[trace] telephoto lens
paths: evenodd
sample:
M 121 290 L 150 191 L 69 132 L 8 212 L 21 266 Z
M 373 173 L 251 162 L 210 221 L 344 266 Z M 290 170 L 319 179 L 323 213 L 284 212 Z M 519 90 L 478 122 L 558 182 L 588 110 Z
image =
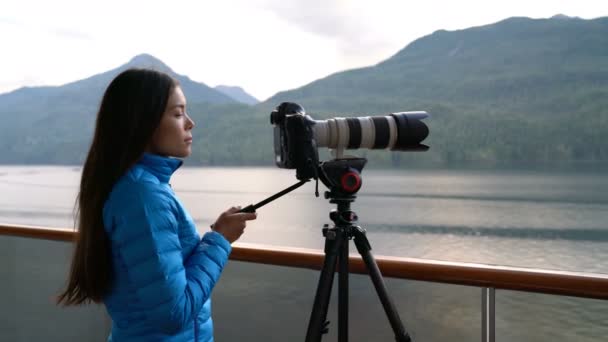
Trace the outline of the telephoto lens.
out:
M 376 149 L 387 149 L 399 151 L 415 150 L 429 148 L 419 143 L 428 136 L 429 131 L 427 126 L 419 120 L 429 117 L 425 111 L 391 113 L 385 116 L 371 116 L 344 118 L 338 117 L 325 120 L 314 120 L 313 130 L 318 147 L 325 147 L 335 149 L 357 149 L 361 148 Z

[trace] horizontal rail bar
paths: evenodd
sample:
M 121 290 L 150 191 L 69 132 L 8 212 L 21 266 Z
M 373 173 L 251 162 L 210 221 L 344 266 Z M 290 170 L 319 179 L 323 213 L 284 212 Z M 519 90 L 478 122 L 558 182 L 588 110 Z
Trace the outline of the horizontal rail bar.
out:
M 9 225 L 0 223 L 0 236 L 13 236 L 48 240 L 65 241 L 72 242 L 70 241 L 75 241 L 76 233 L 74 230 L 34 226 L 18 225 Z
M 560 271 L 515 267 L 441 261 L 400 257 L 374 256 L 383 276 L 387 277 L 501 289 L 600 299 L 608 299 L 608 275 L 577 272 Z M 239 243 L 235 243 L 229 259 L 263 264 L 320 270 L 323 264 L 324 254 L 319 250 Z M 0 224 L 0 236 L 4 235 L 31 238 L 74 242 L 76 231 L 29 226 L 5 225 Z M 349 259 L 349 270 L 354 273 L 364 274 L 368 273 L 362 260 L 358 255 L 351 255 Z

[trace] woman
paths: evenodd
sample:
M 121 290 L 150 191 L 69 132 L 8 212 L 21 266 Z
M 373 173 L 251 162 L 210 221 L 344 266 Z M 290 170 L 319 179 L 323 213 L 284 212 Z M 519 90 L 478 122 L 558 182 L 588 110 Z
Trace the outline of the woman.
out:
M 78 237 L 67 287 L 57 300 L 64 305 L 76 305 L 89 302 L 104 303 L 113 323 L 108 341 L 213 341 L 213 330 L 210 312 L 210 296 L 231 251 L 231 244 L 241 236 L 248 220 L 256 219 L 256 213 L 239 213 L 239 207 L 233 207 L 222 213 L 213 225 L 212 231 L 206 233 L 200 238 L 191 217 L 174 194 L 169 183 L 170 177 L 182 164 L 181 159 L 191 155 L 193 122 L 186 112 L 186 100 L 177 81 L 160 72 L 142 69 L 131 69 L 123 72 L 112 81 L 105 92 L 99 109 L 93 141 L 83 168 L 78 199 Z

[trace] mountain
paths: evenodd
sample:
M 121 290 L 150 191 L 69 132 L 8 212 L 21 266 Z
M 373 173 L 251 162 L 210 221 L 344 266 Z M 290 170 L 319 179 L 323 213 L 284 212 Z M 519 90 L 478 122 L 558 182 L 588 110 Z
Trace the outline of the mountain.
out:
M 530 97 L 532 90 L 541 102 L 550 102 L 545 96 L 550 96 L 552 102 L 557 95 L 554 90 L 575 89 L 584 83 L 590 85 L 605 86 L 608 65 L 608 18 L 582 20 L 511 18 L 495 24 L 456 31 L 440 30 L 413 42 L 390 58 L 374 66 L 334 74 L 293 91 L 281 92 L 266 101 L 273 104 L 287 99 L 296 99 L 316 108 L 354 110 L 362 106 L 378 108 L 378 103 L 406 104 L 420 102 L 456 101 L 471 104 L 493 104 L 497 101 L 510 104 L 518 96 Z
M 147 54 L 142 54 L 135 57 L 125 65 L 119 68 L 118 69 L 118 73 L 128 68 L 137 67 L 149 68 L 161 71 L 167 73 L 178 80 L 183 91 L 189 102 L 196 103 L 206 102 L 216 104 L 222 104 L 233 103 L 236 101 L 229 96 L 208 86 L 203 83 L 191 81 L 187 76 L 177 74 L 163 62 L 152 56 Z M 110 72 L 111 80 L 117 73 Z
M 24 104 L 34 107 L 29 110 L 34 111 L 35 107 L 41 105 L 37 100 L 41 96 L 47 101 L 57 101 L 57 105 L 63 105 L 62 101 L 74 96 L 71 100 L 78 100 L 79 102 L 97 105 L 105 89 L 112 79 L 121 72 L 129 68 L 150 68 L 167 73 L 178 80 L 189 101 L 196 102 L 223 103 L 233 103 L 235 100 L 220 92 L 213 89 L 202 83 L 195 82 L 191 80 L 186 76 L 179 75 L 161 61 L 150 55 L 144 53 L 133 58 L 127 63 L 115 69 L 77 81 L 60 86 L 52 87 L 24 87 L 9 93 L 4 94 L 0 94 L 0 108 L 5 108 L 6 105 Z M 44 105 L 50 105 L 46 101 Z
M 316 117 L 381 113 L 409 110 L 427 110 L 432 116 L 427 122 L 432 130 L 426 142 L 432 145 L 427 157 L 442 161 L 476 160 L 508 161 L 608 160 L 608 89 L 608 17 L 587 20 L 560 16 L 550 19 L 510 18 L 494 24 L 454 31 L 439 30 L 413 42 L 386 60 L 369 67 L 337 73 L 292 91 L 278 93 L 266 101 L 267 108 L 286 100 L 298 102 Z
M 3 123 L 0 127 L 0 147 L 3 151 L 0 163 L 75 163 L 83 159 L 93 129 L 96 112 L 105 88 L 116 75 L 129 68 L 151 68 L 168 73 L 178 80 L 187 98 L 189 103 L 227 104 L 236 103 L 234 99 L 201 83 L 190 80 L 187 76 L 179 75 L 161 61 L 148 54 L 141 54 L 133 58 L 127 63 L 109 71 L 60 86 L 24 87 L 5 94 L 0 94 L 0 115 L 3 119 Z
M 371 165 L 384 166 L 416 165 L 427 163 L 440 164 L 479 161 L 497 163 L 507 162 L 608 161 L 608 78 L 608 17 L 589 20 L 557 16 L 549 19 L 511 18 L 493 24 L 454 31 L 438 30 L 409 44 L 389 58 L 373 66 L 340 72 L 293 90 L 278 93 L 269 99 L 253 106 L 242 104 L 215 90 L 184 77 L 180 79 L 189 101 L 191 115 L 198 124 L 194 130 L 195 142 L 190 163 L 208 165 L 273 165 L 272 130 L 268 117 L 270 110 L 283 101 L 299 102 L 314 119 L 338 116 L 378 115 L 407 110 L 427 110 L 432 116 L 425 121 L 430 127 L 430 135 L 424 142 L 432 148 L 426 153 L 391 153 L 384 151 L 357 151 L 352 154 L 368 157 Z M 81 164 L 88 147 L 94 122 L 95 108 L 105 86 L 119 70 L 115 70 L 60 87 L 25 88 L 0 96 L 0 114 L 3 120 L 0 130 L 0 163 Z M 166 68 L 161 62 L 143 54 L 130 62 L 150 63 Z
M 232 86 L 218 85 L 214 89 L 224 94 L 241 103 L 250 105 L 254 105 L 260 102 L 260 101 L 251 95 L 246 92 L 240 87 L 236 86 Z

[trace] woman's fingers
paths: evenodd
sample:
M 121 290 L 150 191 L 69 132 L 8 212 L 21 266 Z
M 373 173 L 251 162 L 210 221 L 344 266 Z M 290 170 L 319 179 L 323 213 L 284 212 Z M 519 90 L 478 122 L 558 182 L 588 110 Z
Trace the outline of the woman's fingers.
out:
M 257 213 L 235 213 L 230 216 L 238 220 L 243 221 L 255 220 L 257 217 Z
M 226 213 L 231 214 L 232 214 L 236 213 L 241 210 L 241 207 L 239 206 L 233 206 L 227 210 Z

